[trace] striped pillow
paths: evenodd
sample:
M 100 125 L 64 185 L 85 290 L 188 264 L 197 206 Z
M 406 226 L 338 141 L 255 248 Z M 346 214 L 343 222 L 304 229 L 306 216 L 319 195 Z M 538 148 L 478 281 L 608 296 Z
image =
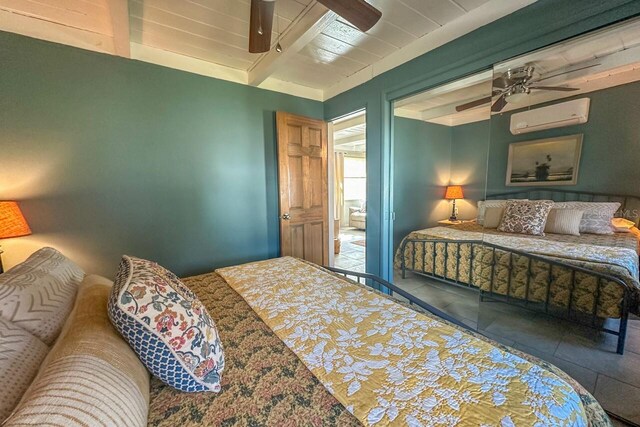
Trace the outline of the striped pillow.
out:
M 111 326 L 107 313 L 107 303 L 112 283 L 106 279 L 90 275 L 80 286 L 75 306 L 59 338 L 45 360 L 38 374 L 13 413 L 2 427 L 12 427 L 29 425 L 92 426 L 121 426 L 146 427 L 149 404 L 149 374 L 128 345 Z
M 553 208 L 549 213 L 545 229 L 545 233 L 572 235 L 580 236 L 580 225 L 584 212 L 585 211 L 574 209 L 561 209 Z
M 0 423 L 7 418 L 18 403 L 36 375 L 41 364 L 50 349 L 40 340 L 25 330 L 10 322 L 0 319 L 0 373 L 0 391 Z

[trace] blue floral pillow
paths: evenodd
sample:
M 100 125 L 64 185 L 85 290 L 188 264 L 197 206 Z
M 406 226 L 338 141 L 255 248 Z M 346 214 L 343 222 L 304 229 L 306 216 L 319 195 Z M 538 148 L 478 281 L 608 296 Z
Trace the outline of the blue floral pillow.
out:
M 206 309 L 198 299 L 174 274 L 154 262 L 127 256 L 123 256 L 111 293 L 108 307 L 109 317 L 114 326 L 127 341 L 151 373 L 170 386 L 185 392 L 220 391 L 220 376 L 224 366 L 224 358 L 222 346 L 214 323 Z

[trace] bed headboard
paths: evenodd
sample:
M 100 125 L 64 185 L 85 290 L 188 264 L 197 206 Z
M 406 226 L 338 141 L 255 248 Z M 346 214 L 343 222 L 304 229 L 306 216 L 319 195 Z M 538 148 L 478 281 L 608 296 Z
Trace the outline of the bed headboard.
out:
M 640 196 L 603 193 L 558 189 L 546 189 L 538 188 L 536 189 L 527 189 L 498 193 L 487 194 L 486 200 L 507 199 L 553 200 L 557 202 L 572 201 L 597 202 L 620 202 L 621 206 L 616 216 L 626 218 L 640 224 Z

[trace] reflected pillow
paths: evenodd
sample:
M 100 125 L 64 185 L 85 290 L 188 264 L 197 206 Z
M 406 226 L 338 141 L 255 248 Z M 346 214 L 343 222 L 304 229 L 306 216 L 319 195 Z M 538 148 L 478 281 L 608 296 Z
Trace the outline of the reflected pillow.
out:
M 512 201 L 508 202 L 503 216 L 497 231 L 543 236 L 546 223 L 549 213 L 554 204 L 552 201 Z
M 484 227 L 493 229 L 498 227 L 502 219 L 504 213 L 505 207 L 486 207 L 484 215 Z
M 484 226 L 484 221 L 486 214 L 486 209 L 490 207 L 497 207 L 506 208 L 508 201 L 526 201 L 529 199 L 495 199 L 497 200 L 492 200 L 478 201 L 477 205 L 478 209 L 477 223 Z
M 548 233 L 570 235 L 580 236 L 580 225 L 584 212 L 576 209 L 562 209 L 552 208 L 549 213 L 544 232 Z
M 619 232 L 626 233 L 630 232 L 632 228 L 636 226 L 635 222 L 632 221 L 625 218 L 613 218 L 611 223 L 613 228 L 615 232 Z
M 615 214 L 622 205 L 618 202 L 577 202 L 563 202 L 555 203 L 554 208 L 563 209 L 576 209 L 584 211 L 580 226 L 580 233 L 603 234 L 613 234 L 614 230 L 611 222 Z

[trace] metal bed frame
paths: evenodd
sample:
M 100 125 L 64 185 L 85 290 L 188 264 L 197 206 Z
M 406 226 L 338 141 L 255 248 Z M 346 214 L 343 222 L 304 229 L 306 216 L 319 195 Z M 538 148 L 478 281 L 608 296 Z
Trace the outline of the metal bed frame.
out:
M 402 277 L 406 278 L 406 270 L 446 284 L 478 290 L 480 301 L 491 300 L 518 306 L 531 310 L 545 313 L 551 316 L 568 320 L 618 337 L 616 352 L 623 355 L 627 329 L 631 291 L 628 284 L 618 278 L 602 273 L 549 258 L 504 247 L 479 240 L 419 239 L 405 239 L 400 247 Z M 635 200 L 640 208 L 640 196 L 618 195 L 554 189 L 528 189 L 523 190 L 488 195 L 486 200 L 506 198 L 515 199 L 519 198 L 532 200 L 549 199 L 559 202 L 568 201 L 585 201 L 589 202 L 608 201 L 616 201 L 622 203 L 619 212 L 629 218 L 628 203 Z M 460 279 L 460 249 L 463 244 L 472 245 L 469 263 L 469 281 L 473 282 L 474 244 L 492 250 L 490 282 L 490 291 L 481 290 L 472 283 L 468 283 Z M 605 327 L 602 318 L 597 316 L 602 287 L 609 282 L 614 282 L 623 289 L 623 298 L 620 304 L 620 314 L 619 327 L 617 331 Z M 595 277 L 597 285 L 592 312 L 587 314 L 572 307 L 577 272 Z M 550 291 L 554 267 L 569 271 L 571 276 L 569 299 L 565 310 L 550 303 Z M 543 303 L 528 301 L 529 287 L 532 275 L 532 261 L 548 265 L 549 277 L 546 290 L 546 299 Z M 529 258 L 524 300 L 510 295 L 514 254 Z M 509 257 L 507 291 L 506 296 L 493 291 L 495 277 L 496 251 L 505 252 Z M 451 279 L 447 273 L 449 250 L 451 244 L 457 245 L 455 278 Z M 436 274 L 436 246 L 444 244 L 444 271 L 442 275 Z M 433 267 L 431 272 L 425 271 L 427 245 L 433 245 Z M 422 270 L 416 268 L 416 248 L 422 244 Z M 409 245 L 411 254 L 411 266 L 406 265 L 406 250 Z M 633 218 L 637 224 L 638 218 Z

